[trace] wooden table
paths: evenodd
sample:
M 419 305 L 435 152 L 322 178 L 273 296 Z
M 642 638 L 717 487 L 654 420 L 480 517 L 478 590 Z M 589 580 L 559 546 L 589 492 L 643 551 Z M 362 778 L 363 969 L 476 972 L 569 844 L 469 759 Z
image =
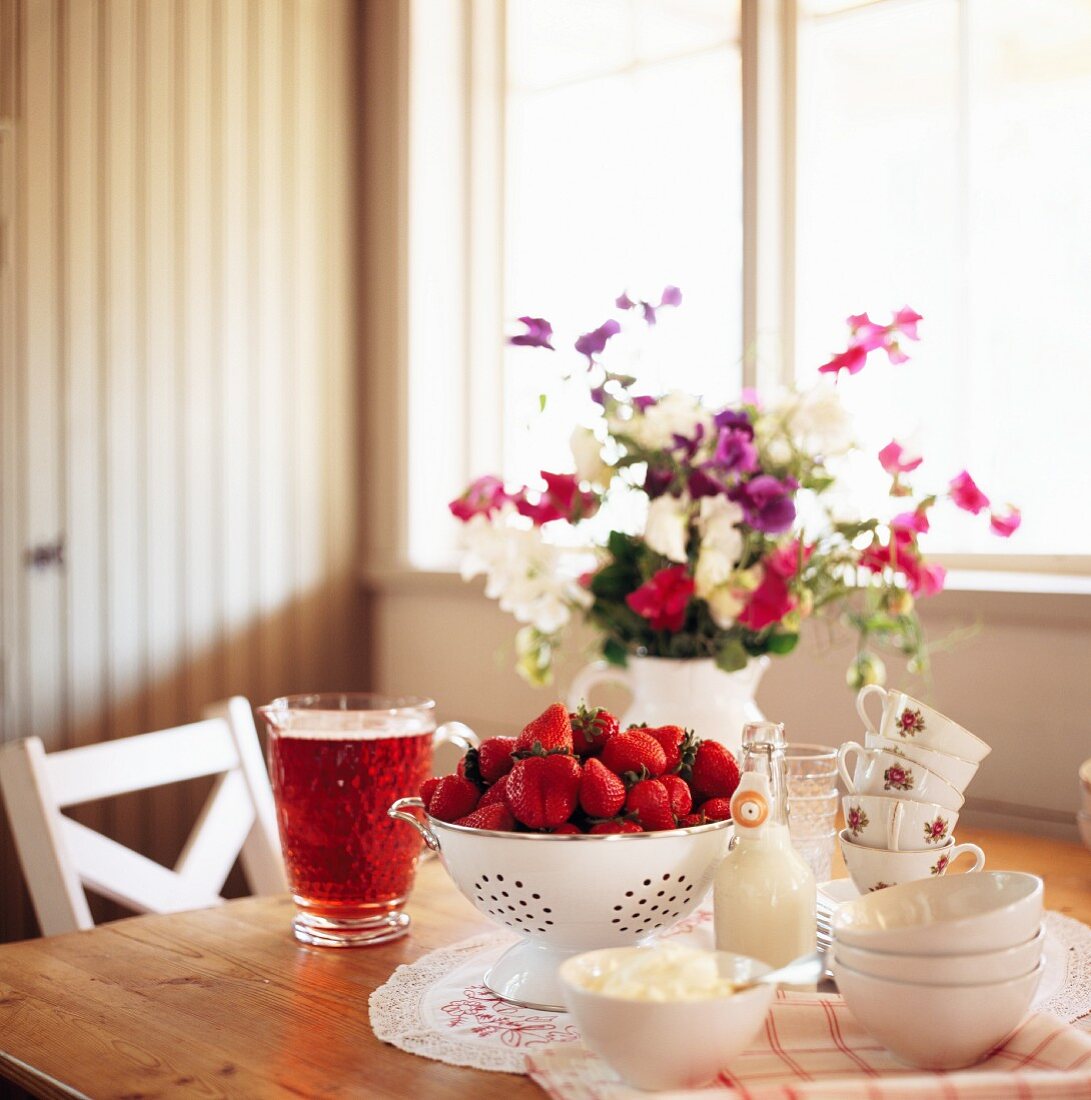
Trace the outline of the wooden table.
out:
M 367 1022 L 367 998 L 397 966 L 488 927 L 452 886 L 436 860 L 423 865 L 409 908 L 415 920 L 410 936 L 387 945 L 351 950 L 310 949 L 296 943 L 287 929 L 293 908 L 286 898 L 237 900 L 215 909 L 183 914 L 131 918 L 81 933 L 0 946 L 0 1073 L 40 1097 L 135 1097 L 194 1095 L 211 1097 L 322 1096 L 495 1100 L 543 1095 L 527 1078 L 458 1068 L 413 1056 L 376 1041 Z M 983 845 L 991 867 L 1032 871 L 1046 878 L 1046 905 L 1091 924 L 1091 854 L 1078 846 L 1022 836 L 963 829 L 959 838 Z

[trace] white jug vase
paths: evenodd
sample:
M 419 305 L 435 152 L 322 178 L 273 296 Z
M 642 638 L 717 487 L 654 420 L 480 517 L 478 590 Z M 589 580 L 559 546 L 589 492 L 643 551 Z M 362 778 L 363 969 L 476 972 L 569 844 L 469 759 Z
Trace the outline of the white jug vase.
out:
M 744 724 L 764 720 L 754 698 L 757 686 L 769 663 L 769 657 L 753 658 L 744 669 L 730 673 L 720 670 L 712 659 L 676 659 L 630 656 L 626 667 L 615 666 L 605 661 L 596 661 L 582 669 L 573 679 L 568 695 L 568 709 L 573 710 L 582 702 L 590 703 L 590 692 L 598 684 L 617 684 L 627 689 L 632 697 L 631 703 L 620 719 L 621 730 L 634 722 L 652 727 L 670 724 L 693 730 L 699 738 L 719 741 L 737 757 Z

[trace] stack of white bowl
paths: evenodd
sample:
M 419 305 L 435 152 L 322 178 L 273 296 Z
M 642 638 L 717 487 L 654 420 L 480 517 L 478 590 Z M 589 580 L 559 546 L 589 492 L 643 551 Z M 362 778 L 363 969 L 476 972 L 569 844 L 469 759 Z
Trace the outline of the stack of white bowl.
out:
M 1020 872 L 986 872 L 911 883 L 843 902 L 832 914 L 832 968 L 841 996 L 864 1028 L 898 1058 L 914 1066 L 938 1070 L 958 1069 L 981 1060 L 1017 1026 L 1028 1011 L 1041 976 L 1044 939 L 1042 880 Z
M 845 827 L 840 834 L 841 851 L 851 878 L 862 894 L 945 873 L 951 862 L 963 852 L 975 855 L 974 872 L 984 867 L 984 853 L 976 845 L 955 843 L 954 831 L 967 787 L 991 748 L 948 717 L 910 696 L 869 684 L 857 696 L 857 709 L 868 730 L 865 743 L 847 742 L 838 750 L 838 769 L 849 793 L 843 800 Z M 872 693 L 882 697 L 882 715 L 876 724 L 864 706 Z M 849 773 L 848 758 L 855 757 L 855 770 Z

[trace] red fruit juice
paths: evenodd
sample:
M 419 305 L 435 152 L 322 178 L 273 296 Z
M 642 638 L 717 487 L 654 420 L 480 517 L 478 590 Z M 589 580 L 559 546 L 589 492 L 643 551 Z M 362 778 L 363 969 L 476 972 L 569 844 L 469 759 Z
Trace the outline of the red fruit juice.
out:
M 378 730 L 347 736 L 292 731 L 269 738 L 269 768 L 277 809 L 279 830 L 289 884 L 299 907 L 319 917 L 348 920 L 363 918 L 398 909 L 410 890 L 421 844 L 417 831 L 387 816 L 387 810 L 396 799 L 415 794 L 431 771 L 432 732 L 393 735 Z

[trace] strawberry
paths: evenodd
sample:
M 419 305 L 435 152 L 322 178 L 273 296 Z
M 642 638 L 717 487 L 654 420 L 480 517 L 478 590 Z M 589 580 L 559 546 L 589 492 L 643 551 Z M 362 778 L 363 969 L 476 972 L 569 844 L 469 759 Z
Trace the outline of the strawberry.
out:
M 498 803 L 505 803 L 505 793 L 508 780 L 508 775 L 502 776 L 483 793 L 477 807 L 479 808 Z
M 646 831 L 653 831 L 674 829 L 676 824 L 670 805 L 670 795 L 666 786 L 659 779 L 647 779 L 638 782 L 631 788 L 626 799 L 625 806 L 627 811 L 634 814 Z
M 518 760 L 508 776 L 505 793 L 505 802 L 516 819 L 530 828 L 547 829 L 558 827 L 568 819 L 577 806 L 581 771 L 579 763 L 575 757 L 560 753 L 545 755 L 534 755 Z
M 693 804 L 692 794 L 688 785 L 679 775 L 667 774 L 660 777 L 660 781 L 667 789 L 672 813 L 679 817 L 689 814 Z
M 729 820 L 731 816 L 730 798 L 720 797 L 716 797 L 706 800 L 701 807 L 701 811 L 707 821 Z
M 700 799 L 719 797 L 730 798 L 739 783 L 740 773 L 734 757 L 724 746 L 717 742 L 704 740 L 698 746 L 691 771 L 690 784 L 692 791 Z
M 685 732 L 680 726 L 671 725 L 653 728 L 644 728 L 644 732 L 656 740 L 662 747 L 666 756 L 665 772 L 674 772 L 682 765 L 682 747 L 685 736 Z
M 550 831 L 555 835 L 573 835 L 583 833 L 579 826 L 572 822 L 565 822 Z
M 456 775 L 448 775 L 439 780 L 426 807 L 428 814 L 441 821 L 452 822 L 473 812 L 478 805 L 479 797 L 478 787 L 466 778 Z
M 621 810 L 626 798 L 626 790 L 624 782 L 606 767 L 596 758 L 590 757 L 584 763 L 579 786 L 579 805 L 591 818 L 612 818 Z
M 427 809 L 429 803 L 440 781 L 440 777 L 434 776 L 424 781 L 419 790 L 419 796 Z
M 596 835 L 634 833 L 641 833 L 645 830 L 633 820 L 614 820 L 597 823 L 590 828 L 589 833 Z
M 518 754 L 527 754 L 538 748 L 539 752 L 551 753 L 556 752 L 573 753 L 573 734 L 571 722 L 566 707 L 561 703 L 554 703 L 535 719 L 526 726 L 515 742 L 513 751 Z
M 704 816 L 700 812 L 695 813 L 691 812 L 678 818 L 677 825 L 678 829 L 694 827 L 706 824 Z
M 509 773 L 515 761 L 511 755 L 515 750 L 515 738 L 502 736 L 485 739 L 478 748 L 478 770 L 485 784 L 494 784 L 503 776 Z
M 468 815 L 457 819 L 453 824 L 473 828 L 500 831 L 513 831 L 516 825 L 515 820 L 506 806 L 501 803 L 493 803 L 485 807 L 480 806 Z
M 621 776 L 630 771 L 640 776 L 642 768 L 647 775 L 654 777 L 662 774 L 666 769 L 666 755 L 660 743 L 642 729 L 636 729 L 617 734 L 609 739 L 602 750 L 601 759 L 604 765 L 616 774 Z
M 603 708 L 590 709 L 581 704 L 577 711 L 569 714 L 573 732 L 575 753 L 582 757 L 598 754 L 607 740 L 618 732 L 619 727 L 617 718 Z

